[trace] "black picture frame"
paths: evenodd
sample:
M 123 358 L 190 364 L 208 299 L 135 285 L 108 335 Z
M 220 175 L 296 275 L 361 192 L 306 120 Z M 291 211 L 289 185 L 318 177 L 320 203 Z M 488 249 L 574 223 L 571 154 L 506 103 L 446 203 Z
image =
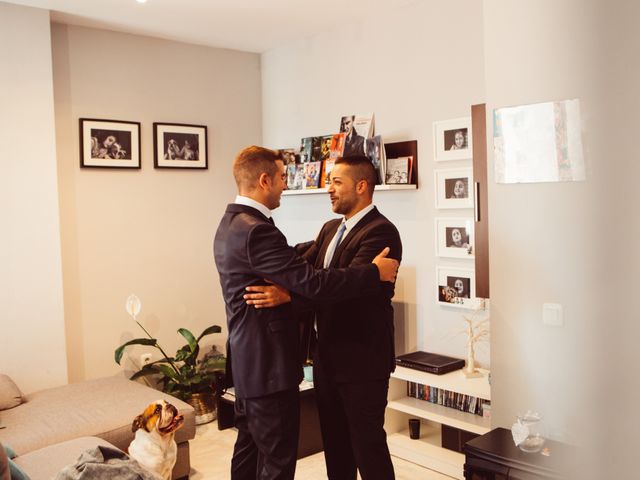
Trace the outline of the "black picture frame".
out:
M 206 125 L 198 125 L 175 123 L 153 122 L 154 148 L 154 168 L 202 169 L 208 169 L 208 138 Z
M 137 169 L 141 168 L 140 122 L 120 120 L 114 120 L 87 118 L 79 118 L 79 137 L 80 168 L 120 168 Z

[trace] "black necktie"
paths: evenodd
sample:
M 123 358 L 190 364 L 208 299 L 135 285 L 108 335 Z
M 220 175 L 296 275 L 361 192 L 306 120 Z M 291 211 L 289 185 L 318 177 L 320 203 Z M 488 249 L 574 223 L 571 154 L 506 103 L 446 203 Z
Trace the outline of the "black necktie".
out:
M 274 221 L 272 217 L 268 217 L 268 222 L 272 224 L 273 225 L 275 225 Z

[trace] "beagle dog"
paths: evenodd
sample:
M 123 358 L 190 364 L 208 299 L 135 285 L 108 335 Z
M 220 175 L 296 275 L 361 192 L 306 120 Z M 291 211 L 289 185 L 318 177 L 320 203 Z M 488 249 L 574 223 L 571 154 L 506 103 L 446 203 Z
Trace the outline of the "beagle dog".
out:
M 136 434 L 128 449 L 129 456 L 137 461 L 140 465 L 157 474 L 164 480 L 170 480 L 177 454 L 177 447 L 174 437 L 177 430 L 182 427 L 184 420 L 183 416 L 179 414 L 175 406 L 163 400 L 159 400 L 148 405 L 143 412 L 134 419 L 131 430 Z

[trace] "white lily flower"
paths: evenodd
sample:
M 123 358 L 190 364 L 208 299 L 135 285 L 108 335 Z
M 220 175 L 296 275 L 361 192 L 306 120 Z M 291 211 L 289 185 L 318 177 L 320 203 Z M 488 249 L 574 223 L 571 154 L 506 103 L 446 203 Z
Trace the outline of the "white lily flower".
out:
M 134 294 L 130 294 L 127 298 L 125 305 L 125 308 L 128 313 L 135 321 L 141 310 L 141 302 L 139 298 Z

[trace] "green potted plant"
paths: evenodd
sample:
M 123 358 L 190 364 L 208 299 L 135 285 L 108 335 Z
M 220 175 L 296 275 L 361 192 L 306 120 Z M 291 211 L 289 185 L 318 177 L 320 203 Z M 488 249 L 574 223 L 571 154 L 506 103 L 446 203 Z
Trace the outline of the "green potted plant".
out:
M 216 372 L 224 370 L 226 361 L 225 356 L 214 349 L 202 358 L 198 359 L 200 352 L 199 340 L 208 335 L 221 332 L 221 327 L 217 325 L 208 326 L 197 338 L 188 329 L 180 328 L 176 331 L 184 337 L 187 343 L 178 349 L 174 357 L 170 357 L 161 346 L 136 319 L 141 309 L 140 300 L 134 295 L 130 295 L 126 304 L 127 311 L 138 325 L 145 333 L 148 338 L 138 338 L 128 341 L 117 348 L 114 353 L 115 362 L 119 365 L 126 347 L 133 345 L 151 346 L 157 348 L 162 355 L 161 359 L 145 364 L 129 378 L 135 380 L 142 377 L 153 376 L 161 386 L 161 390 L 191 404 L 196 410 L 196 423 L 205 423 L 215 418 L 215 404 L 214 397 Z

